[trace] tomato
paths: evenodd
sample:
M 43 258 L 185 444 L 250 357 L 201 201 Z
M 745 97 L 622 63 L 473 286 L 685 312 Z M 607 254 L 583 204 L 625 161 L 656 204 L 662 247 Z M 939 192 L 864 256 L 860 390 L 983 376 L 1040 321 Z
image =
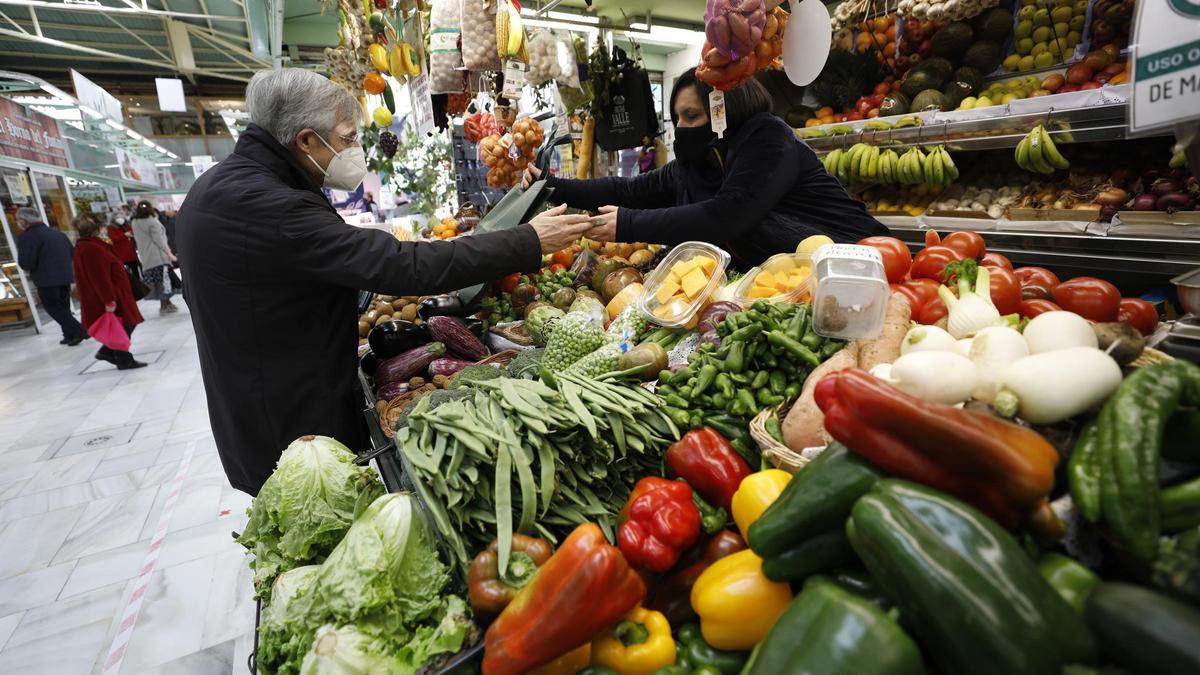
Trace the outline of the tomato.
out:
M 560 263 L 555 262 L 548 268 L 551 273 L 557 273 L 562 271 L 566 269 L 566 266 Z
M 949 234 L 942 240 L 941 245 L 951 248 L 959 252 L 964 259 L 978 259 L 986 252 L 986 245 L 981 235 L 972 231 L 957 231 Z
M 1040 299 L 1027 299 L 1020 302 L 1019 307 L 1019 315 L 1023 318 L 1030 318 L 1035 317 L 1042 313 L 1061 310 L 1062 308 L 1050 300 Z
M 928 301 L 922 308 L 919 314 L 914 316 L 918 323 L 925 325 L 929 325 L 934 324 L 948 315 L 948 311 L 944 303 L 941 298 L 935 296 Z
M 872 246 L 881 252 L 886 276 L 890 283 L 899 283 L 912 265 L 912 257 L 909 247 L 902 241 L 894 237 L 880 236 L 873 236 L 859 240 L 858 245 Z
M 926 247 L 936 246 L 941 244 L 941 237 L 936 231 L 931 229 L 926 231 L 925 236 L 925 243 Z
M 924 305 L 925 298 L 920 294 L 916 288 L 900 284 L 890 284 L 892 293 L 899 293 L 906 298 L 911 308 L 911 313 L 914 317 Z
M 1117 321 L 1121 296 L 1119 290 L 1112 284 L 1104 280 L 1091 277 L 1077 277 L 1057 285 L 1053 291 L 1053 301 L 1065 310 L 1074 312 L 1090 320 L 1100 322 Z
M 497 284 L 501 292 L 508 293 L 512 293 L 513 291 L 520 282 L 521 273 L 517 272 L 501 278 Z
M 1020 268 L 1013 270 L 1022 287 L 1033 285 L 1043 286 L 1052 289 L 1061 283 L 1058 277 L 1051 271 L 1042 267 L 1029 266 Z
M 1118 320 L 1131 326 L 1144 336 L 1152 335 L 1157 328 L 1159 321 L 1158 312 L 1152 304 L 1139 298 L 1121 298 L 1119 302 Z
M 387 87 L 387 83 L 379 73 L 373 72 L 365 76 L 362 85 L 363 89 L 370 94 L 377 95 L 382 94 Z
M 987 267 L 1002 267 L 1011 271 L 1015 268 L 1009 259 L 1001 254 L 992 252 L 985 252 L 980 261 L 980 265 Z
M 1046 286 L 1034 284 L 1022 286 L 1021 291 L 1022 299 L 1044 299 L 1048 300 L 1052 298 L 1052 289 Z
M 921 250 L 914 258 L 910 273 L 913 279 L 925 278 L 932 279 L 939 282 L 943 281 L 942 272 L 948 263 L 964 259 L 961 253 L 948 247 L 937 245 L 933 245 Z
M 573 250 L 569 247 L 555 252 L 551 258 L 551 262 L 562 266 L 565 268 L 571 266 L 574 260 L 575 254 Z
M 1006 315 L 1017 313 L 1022 299 L 1022 293 L 1020 285 L 1012 271 L 1001 267 L 988 268 L 990 296 L 994 305 L 1001 315 Z

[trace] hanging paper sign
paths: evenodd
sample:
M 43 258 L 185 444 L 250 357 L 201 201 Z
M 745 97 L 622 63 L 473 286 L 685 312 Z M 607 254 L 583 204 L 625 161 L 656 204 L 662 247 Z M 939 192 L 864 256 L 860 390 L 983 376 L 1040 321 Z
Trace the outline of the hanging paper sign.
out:
M 1200 117 L 1200 34 L 1200 0 L 1168 0 L 1138 3 L 1133 44 L 1132 90 L 1130 128 L 1136 132 L 1172 124 Z
M 723 138 L 724 132 L 728 127 L 724 92 L 717 90 L 712 90 L 709 95 L 710 119 L 710 125 L 719 138 Z
M 429 78 L 425 72 L 410 79 L 409 84 L 413 115 L 417 133 L 422 136 L 434 130 L 434 116 L 431 97 Z
M 526 80 L 527 65 L 521 61 L 513 59 L 506 62 L 504 72 L 504 80 L 502 96 L 514 100 L 520 99 L 523 87 L 525 86 Z

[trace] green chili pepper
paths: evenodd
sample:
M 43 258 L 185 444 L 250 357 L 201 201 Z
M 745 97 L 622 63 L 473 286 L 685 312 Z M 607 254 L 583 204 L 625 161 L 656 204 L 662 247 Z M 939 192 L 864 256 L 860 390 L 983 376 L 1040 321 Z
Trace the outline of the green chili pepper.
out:
M 673 374 L 670 379 L 669 384 L 677 386 L 684 383 L 696 373 L 693 367 L 689 366 L 682 369 Z
M 728 374 L 721 372 L 716 376 L 715 385 L 719 391 L 725 398 L 730 399 L 735 396 L 735 391 L 732 380 Z
M 821 362 L 820 358 L 809 348 L 802 344 L 798 343 L 783 333 L 778 331 L 774 331 L 768 334 L 768 340 L 773 344 L 781 346 L 793 357 L 812 367 L 818 366 Z
M 746 460 L 752 470 L 756 470 L 762 464 L 762 454 L 757 447 L 752 446 L 752 442 L 744 438 L 738 438 L 730 441 L 731 447 Z
M 779 396 L 783 396 L 786 390 L 787 384 L 786 376 L 781 372 L 776 370 L 770 373 L 769 378 L 769 386 L 772 393 Z
M 685 398 L 677 394 L 671 394 L 663 398 L 665 402 L 668 406 L 685 410 L 690 407 L 689 401 Z
M 692 398 L 696 397 L 704 393 L 713 383 L 718 373 L 717 367 L 712 364 L 706 364 L 701 369 L 697 378 L 696 384 L 691 393 Z
M 753 393 L 748 389 L 739 389 L 737 393 L 738 402 L 741 402 L 744 410 L 744 414 L 751 415 L 755 414 L 759 407 L 757 402 L 754 397 Z
M 805 332 L 805 326 L 808 310 L 808 305 L 799 305 L 787 327 L 786 332 L 788 336 L 798 341 L 801 340 Z
M 833 340 L 828 342 L 821 348 L 820 355 L 821 359 L 825 360 L 831 357 L 838 352 L 844 347 L 844 342 Z
M 730 398 L 721 393 L 717 393 L 712 396 L 711 401 L 712 408 L 725 409 L 730 404 L 731 400 Z
M 822 343 L 822 338 L 810 330 L 809 330 L 800 341 L 802 345 L 811 350 L 819 350 Z
M 770 370 L 775 370 L 778 366 L 778 360 L 772 350 L 763 350 L 763 353 L 759 355 L 758 360 L 764 367 Z
M 779 406 L 784 400 L 783 396 L 772 394 L 769 389 L 758 389 L 755 395 L 758 402 L 761 406 L 766 407 Z
M 745 341 L 753 338 L 762 332 L 762 325 L 758 324 L 751 324 L 737 330 L 728 336 L 730 341 Z
M 728 374 L 729 379 L 734 383 L 741 385 L 749 385 L 752 380 L 749 376 L 743 373 L 735 373 L 733 374 Z
M 660 397 L 664 397 L 670 394 L 676 393 L 676 390 L 668 384 L 662 384 L 657 387 L 656 392 Z
M 724 362 L 724 368 L 725 372 L 733 374 L 741 374 L 745 368 L 746 359 L 745 357 L 746 343 L 742 342 L 734 342 L 730 347 L 729 353 Z
M 767 418 L 765 425 L 764 425 L 767 432 L 778 442 L 783 443 L 782 428 L 781 423 L 777 414 L 773 413 Z
M 784 393 L 785 400 L 789 400 L 793 399 L 801 393 L 803 384 L 800 382 L 794 382 L 788 385 Z
M 701 411 L 697 410 L 690 413 L 688 425 L 689 429 L 697 429 L 703 426 L 703 415 Z
M 764 313 L 769 312 L 772 304 L 764 300 L 758 300 L 751 305 L 751 312 L 755 312 Z
M 688 427 L 690 423 L 690 417 L 688 411 L 686 410 L 668 405 L 664 408 L 666 413 L 677 427 Z
M 751 383 L 750 387 L 756 390 L 761 389 L 769 384 L 770 374 L 767 370 L 760 370 L 755 375 Z

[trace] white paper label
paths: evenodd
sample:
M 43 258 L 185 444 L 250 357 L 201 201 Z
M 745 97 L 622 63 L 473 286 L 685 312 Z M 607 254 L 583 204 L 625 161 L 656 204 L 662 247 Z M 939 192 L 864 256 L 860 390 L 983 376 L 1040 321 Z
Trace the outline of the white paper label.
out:
M 413 112 L 418 134 L 423 135 L 434 130 L 433 110 L 430 89 L 429 76 L 424 72 L 418 76 L 410 78 L 409 87 Z
M 714 90 L 709 94 L 710 114 L 710 125 L 719 138 L 723 138 L 724 131 L 727 129 L 727 121 L 724 92 L 718 90 Z
M 502 93 L 504 97 L 515 100 L 521 98 L 521 93 L 526 81 L 527 64 L 514 59 L 506 61 L 504 71 L 504 83 Z
M 1132 89 L 1130 117 L 1130 129 L 1135 132 L 1185 121 L 1200 116 L 1200 38 L 1200 0 L 1160 0 L 1138 3 L 1133 45 Z
M 459 52 L 458 41 L 461 32 L 455 28 L 438 28 L 433 30 L 430 36 L 430 49 L 432 53 Z

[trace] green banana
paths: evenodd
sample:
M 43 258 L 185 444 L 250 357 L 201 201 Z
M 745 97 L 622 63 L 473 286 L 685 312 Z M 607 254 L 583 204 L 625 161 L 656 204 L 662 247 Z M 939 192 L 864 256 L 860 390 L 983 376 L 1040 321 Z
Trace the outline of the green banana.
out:
M 1038 172 L 1044 174 L 1052 174 L 1054 169 L 1045 159 L 1043 155 L 1042 144 L 1040 136 L 1035 129 L 1029 133 L 1028 137 L 1030 142 L 1029 149 L 1029 157 L 1030 165 Z
M 941 159 L 947 178 L 947 184 L 957 180 L 960 174 L 951 156 L 943 147 L 940 153 Z
M 1029 141 L 1028 137 L 1024 137 L 1018 144 L 1015 151 L 1014 156 L 1016 162 L 1019 167 L 1024 170 L 1029 171 L 1033 170 L 1028 160 L 1029 145 Z
M 1173 154 L 1169 162 L 1168 166 L 1172 169 L 1185 167 L 1187 163 L 1185 154 L 1182 150 Z
M 848 134 L 853 132 L 853 127 L 849 125 L 844 124 L 840 124 L 830 128 L 827 132 L 831 135 L 839 135 Z
M 837 148 L 828 153 L 823 160 L 823 163 L 827 172 L 831 175 L 836 176 L 838 164 L 843 151 L 839 148 Z
M 878 168 L 880 153 L 879 148 L 875 146 L 871 146 L 869 150 L 867 168 L 865 177 L 869 181 L 875 181 L 878 176 Z
M 1043 155 L 1049 163 L 1055 168 L 1062 170 L 1070 168 L 1070 163 L 1058 150 L 1046 129 L 1039 124 L 1034 131 L 1038 132 L 1043 148 Z
M 864 128 L 868 130 L 888 130 L 892 128 L 892 124 L 884 120 L 872 119 L 865 124 Z
M 916 126 L 920 126 L 922 123 L 921 119 L 916 116 L 910 115 L 901 118 L 894 126 L 894 128 L 902 128 Z

